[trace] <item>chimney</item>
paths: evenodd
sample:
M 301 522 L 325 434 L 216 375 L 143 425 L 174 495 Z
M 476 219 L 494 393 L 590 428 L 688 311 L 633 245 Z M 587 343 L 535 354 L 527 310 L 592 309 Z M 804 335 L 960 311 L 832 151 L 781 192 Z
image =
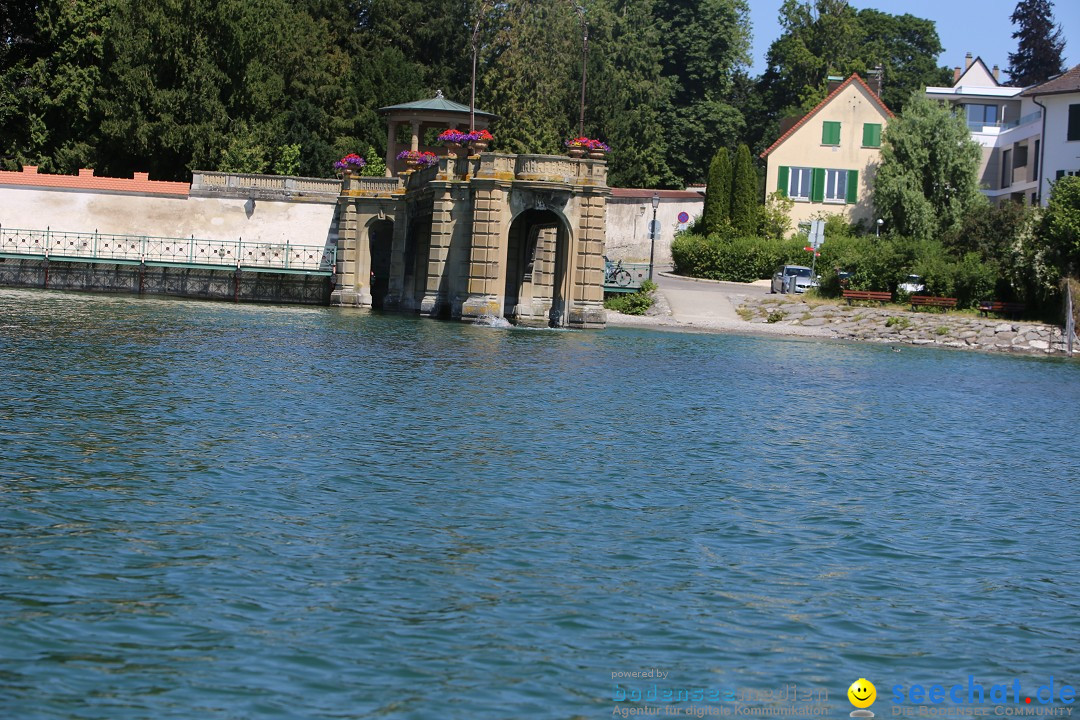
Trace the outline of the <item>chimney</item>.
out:
M 80 168 L 78 172 L 78 177 L 94 177 L 94 169 Z
M 23 165 L 23 172 L 27 174 L 38 174 L 38 166 L 28 165 Z
M 998 82 L 1000 85 L 1000 73 L 999 66 L 995 64 L 992 69 L 992 72 L 995 82 Z
M 973 62 L 973 56 L 970 51 L 966 53 L 965 60 L 965 71 L 970 68 Z
M 828 75 L 827 80 L 828 84 L 827 93 L 830 94 L 836 90 L 844 82 L 844 78 L 838 76 L 832 75 Z
M 957 66 L 954 70 L 954 74 L 953 81 L 954 85 L 959 80 L 963 73 L 961 66 Z

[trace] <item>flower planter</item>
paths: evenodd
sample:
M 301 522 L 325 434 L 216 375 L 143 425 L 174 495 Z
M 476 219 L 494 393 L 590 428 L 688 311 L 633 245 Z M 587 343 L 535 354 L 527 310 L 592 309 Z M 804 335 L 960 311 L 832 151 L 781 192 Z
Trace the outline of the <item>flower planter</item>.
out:
M 568 153 L 571 158 L 578 159 L 582 158 L 585 154 L 585 149 L 578 147 L 572 147 L 568 149 Z
M 488 146 L 488 142 L 484 140 L 476 140 L 471 143 L 473 151 L 477 154 L 485 151 Z
M 590 151 L 588 154 L 588 158 L 596 160 L 604 160 L 606 157 L 606 153 L 603 151 Z

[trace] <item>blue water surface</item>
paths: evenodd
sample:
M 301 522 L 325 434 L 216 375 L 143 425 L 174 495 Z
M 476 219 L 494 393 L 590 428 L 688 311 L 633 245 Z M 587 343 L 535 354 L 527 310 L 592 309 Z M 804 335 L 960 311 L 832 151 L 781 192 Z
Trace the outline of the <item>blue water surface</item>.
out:
M 877 716 L 888 716 L 893 685 L 1013 682 L 1080 686 L 1079 365 L 1069 361 L 813 341 L 614 329 L 597 332 L 505 330 L 338 309 L 290 308 L 8 290 L 0 300 L 0 717 L 25 718 L 609 718 L 620 691 L 649 688 L 657 679 L 615 680 L 613 673 L 660 670 L 664 687 L 774 689 L 790 684 L 827 690 L 832 717 L 848 715 L 847 686 L 862 676 L 878 685 Z

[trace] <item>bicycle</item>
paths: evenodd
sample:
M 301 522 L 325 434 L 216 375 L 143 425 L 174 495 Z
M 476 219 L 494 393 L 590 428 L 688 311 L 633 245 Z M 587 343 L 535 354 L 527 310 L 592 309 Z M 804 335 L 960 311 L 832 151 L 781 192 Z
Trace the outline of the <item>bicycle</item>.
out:
M 631 273 L 622 267 L 622 260 L 613 263 L 605 257 L 606 270 L 604 280 L 604 285 L 616 285 L 620 287 L 627 287 L 631 284 L 633 279 Z

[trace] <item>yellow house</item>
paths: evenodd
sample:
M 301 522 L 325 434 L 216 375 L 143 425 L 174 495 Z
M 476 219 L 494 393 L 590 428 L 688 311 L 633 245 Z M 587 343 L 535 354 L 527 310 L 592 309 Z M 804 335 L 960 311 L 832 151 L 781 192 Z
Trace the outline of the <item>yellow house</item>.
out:
M 776 142 L 760 155 L 767 160 L 766 193 L 778 190 L 796 202 L 790 216 L 795 225 L 826 214 L 842 213 L 852 222 L 874 222 L 871 192 L 873 177 L 879 163 L 882 130 L 893 115 L 859 75 L 854 74 L 838 84 L 820 104 L 786 130 Z

